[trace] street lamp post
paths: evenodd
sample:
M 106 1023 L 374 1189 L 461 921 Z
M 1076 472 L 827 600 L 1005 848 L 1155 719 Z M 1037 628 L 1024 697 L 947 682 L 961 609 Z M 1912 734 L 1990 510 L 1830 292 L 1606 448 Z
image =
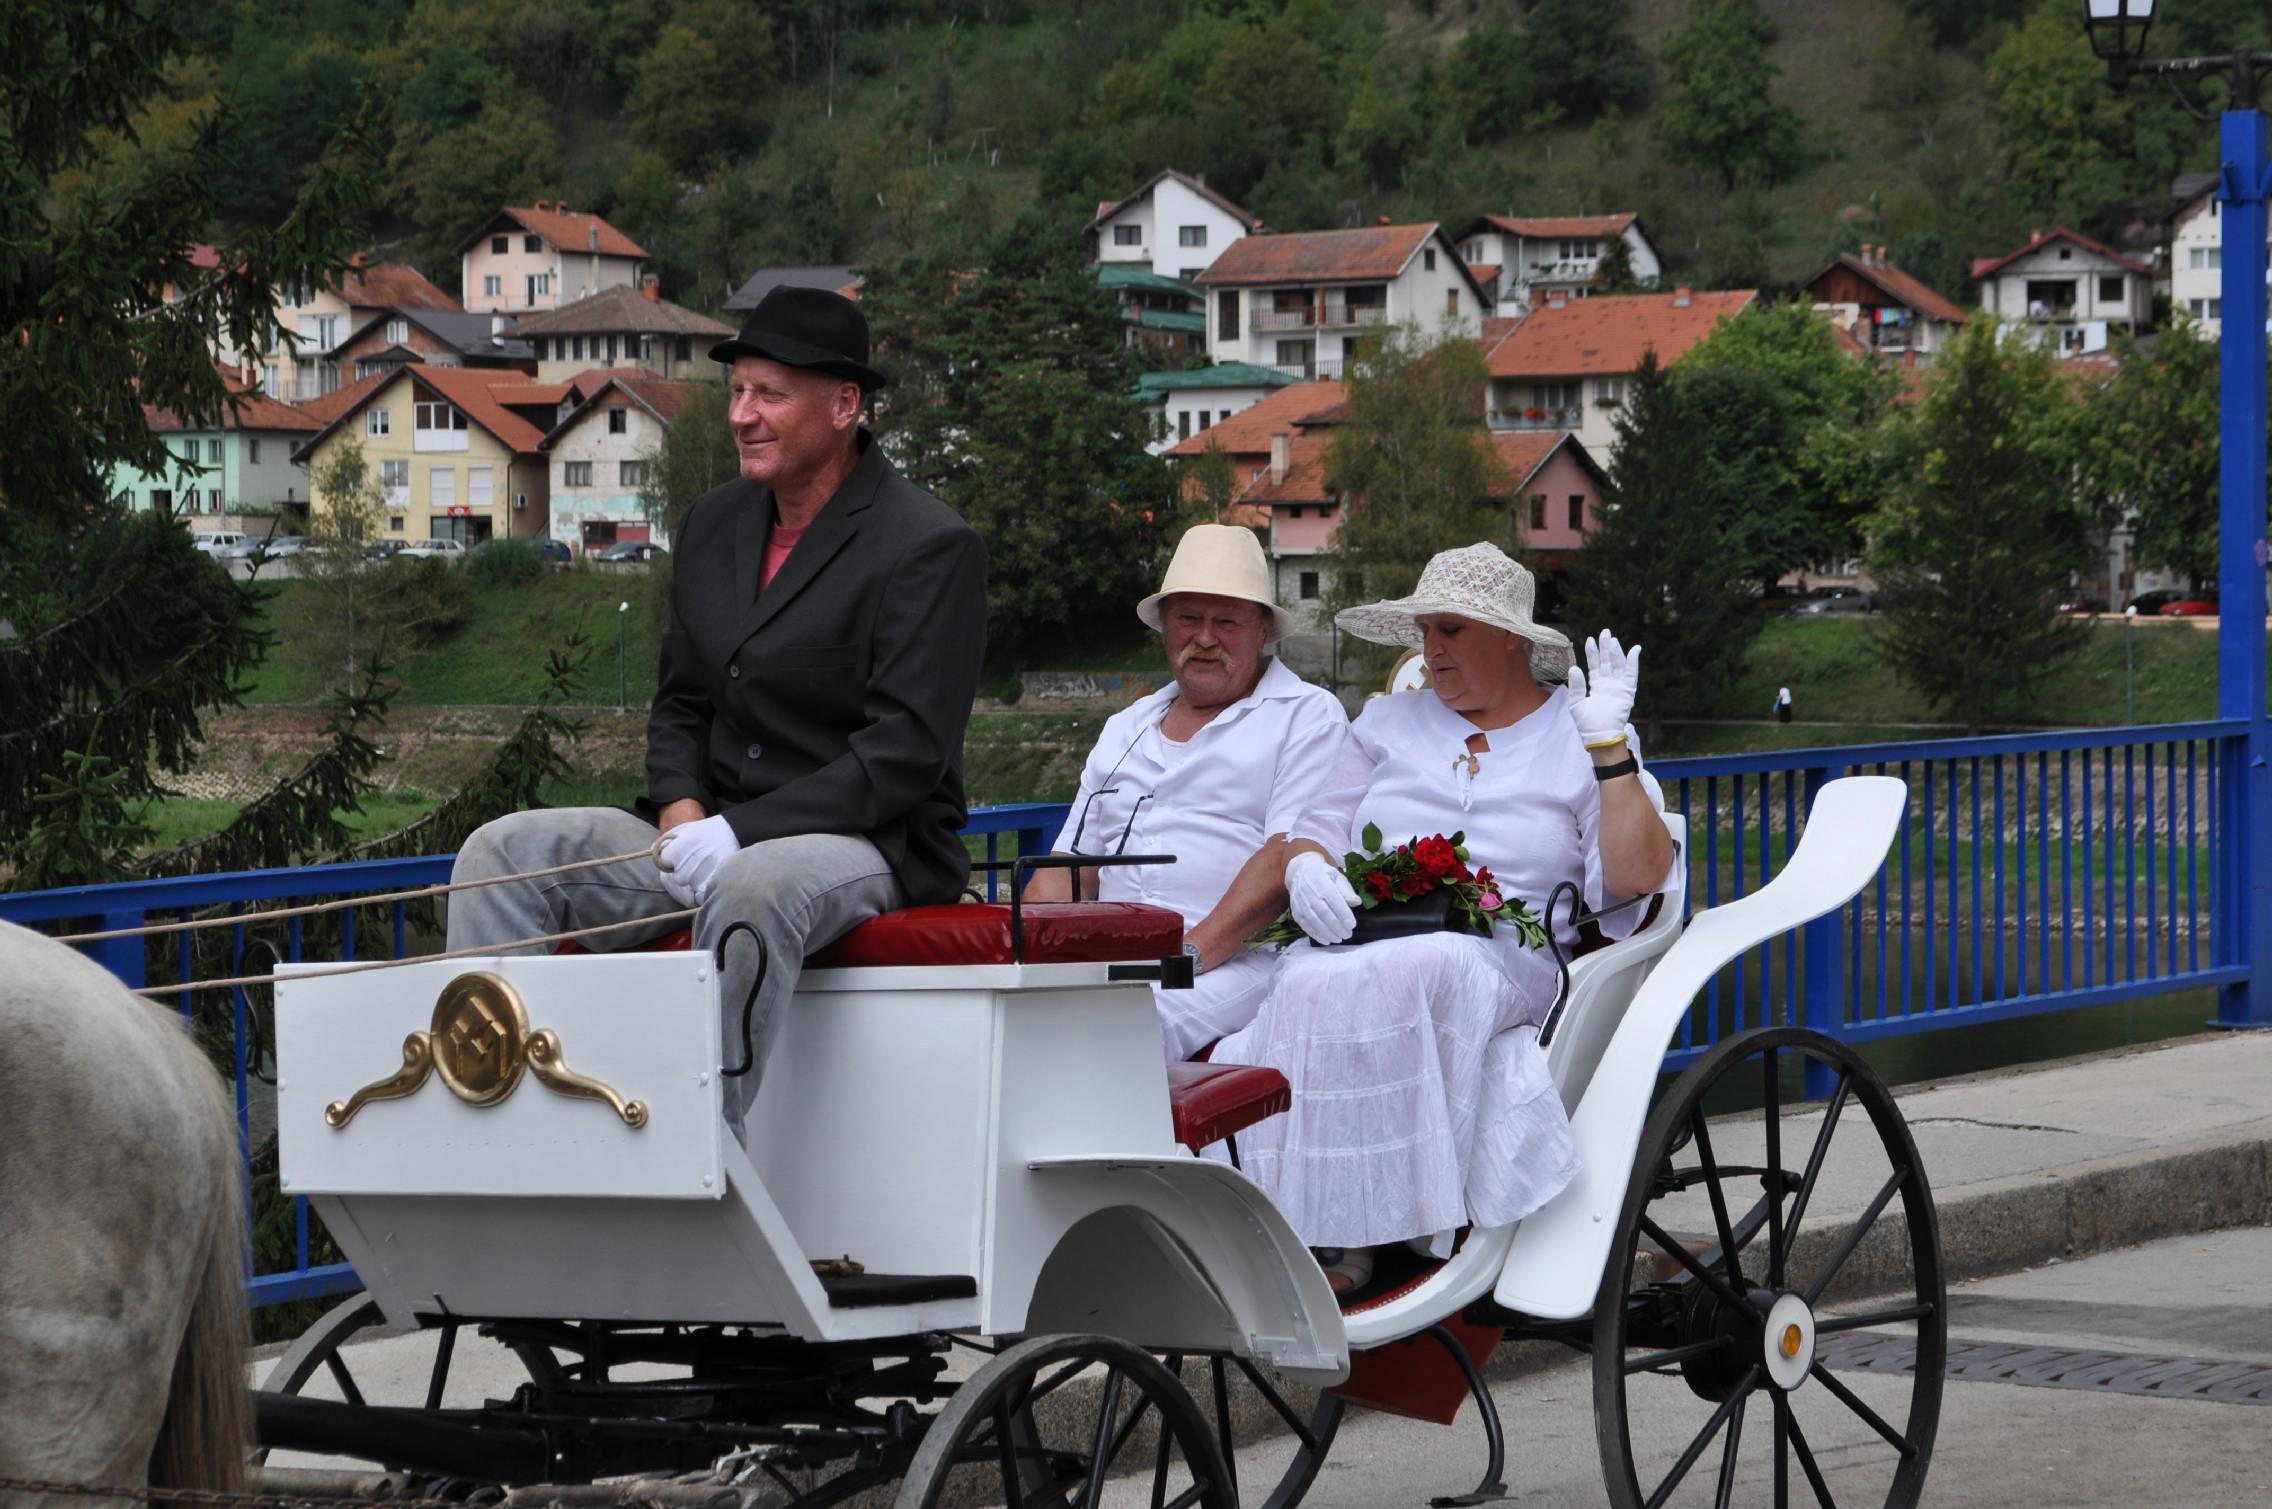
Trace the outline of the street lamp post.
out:
M 2214 962 L 2248 970 L 2247 977 L 2220 987 L 2217 1025 L 2272 1028 L 2272 968 L 2254 965 L 2252 939 L 2272 949 L 2272 726 L 2267 723 L 2266 601 L 2267 397 L 2266 307 L 2268 148 L 2266 115 L 2258 108 L 2261 76 L 2272 67 L 2272 52 L 2241 50 L 2222 57 L 2146 59 L 2142 50 L 2156 10 L 2155 0 L 2082 0 L 2086 29 L 2094 51 L 2107 61 L 2110 84 L 2119 92 L 2133 77 L 2195 75 L 2224 79 L 2231 97 L 2221 120 L 2222 323 L 2220 337 L 2220 551 L 2219 718 L 2246 722 L 2246 738 L 2228 744 L 2221 773 L 2215 882 Z
M 619 676 L 618 699 L 619 711 L 627 706 L 625 658 L 625 627 L 629 605 L 628 600 L 619 602 L 618 618 L 619 632 Z

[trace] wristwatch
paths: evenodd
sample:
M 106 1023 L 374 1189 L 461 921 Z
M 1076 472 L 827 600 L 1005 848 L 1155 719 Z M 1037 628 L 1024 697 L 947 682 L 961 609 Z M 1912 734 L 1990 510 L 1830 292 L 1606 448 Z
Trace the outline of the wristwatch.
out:
M 1195 974 L 1203 972 L 1205 965 L 1200 947 L 1195 943 L 1187 940 L 1182 945 L 1182 953 L 1192 961 L 1193 970 Z

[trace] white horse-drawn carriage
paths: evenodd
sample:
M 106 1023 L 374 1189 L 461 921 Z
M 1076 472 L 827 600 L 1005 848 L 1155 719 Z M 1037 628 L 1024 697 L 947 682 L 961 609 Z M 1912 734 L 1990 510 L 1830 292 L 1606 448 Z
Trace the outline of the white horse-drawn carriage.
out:
M 1584 1166 L 1574 1185 L 1517 1227 L 1468 1231 L 1447 1262 L 1418 1264 L 1344 1312 L 1300 1238 L 1231 1160 L 1198 1153 L 1288 1103 L 1275 1070 L 1162 1062 L 1147 981 L 1183 966 L 1174 914 L 1133 906 L 960 906 L 894 914 L 865 925 L 807 963 L 739 1141 L 724 1125 L 721 1048 L 743 1003 L 720 1000 L 718 961 L 688 951 L 439 963 L 282 981 L 276 998 L 284 1188 L 310 1197 L 368 1288 L 314 1327 L 276 1364 L 258 1403 L 262 1442 L 399 1469 L 430 1492 L 723 1470 L 769 1484 L 783 1503 L 819 1505 L 896 1492 L 896 1504 L 1095 1505 L 1134 1486 L 1151 1505 L 1295 1504 L 1312 1485 L 1349 1399 L 1447 1419 L 1472 1396 L 1491 1438 L 1478 1499 L 1500 1496 L 1501 1428 L 1476 1362 L 1504 1332 L 1591 1350 L 1599 1441 L 1612 1502 L 1746 1501 L 1787 1492 L 1791 1463 L 1831 1503 L 1814 1445 L 1836 1441 L 1844 1498 L 1907 1505 L 1919 1493 L 1937 1422 L 1945 1307 L 1931 1197 L 1909 1136 L 1882 1085 L 1838 1043 L 1803 1031 L 1768 1028 L 1724 1040 L 1659 1094 L 1658 1065 L 1698 992 L 1739 952 L 1844 904 L 1875 871 L 1901 818 L 1900 782 L 1856 777 L 1820 790 L 1803 840 L 1771 885 L 1683 924 L 1683 896 L 1666 894 L 1631 937 L 1573 960 L 1544 1038 Z M 378 1321 L 434 1337 L 423 1400 L 366 1396 L 341 1343 Z M 1870 1381 L 1875 1406 L 1820 1364 L 1817 1343 L 1861 1327 L 1914 1339 L 1914 1374 Z M 461 1330 L 509 1350 L 527 1375 L 510 1397 L 451 1403 L 449 1375 Z M 1883 1168 L 1858 1216 L 1810 1213 L 1825 1168 Z M 1814 1131 L 1781 1114 L 1792 1073 L 1811 1058 L 1837 1083 Z M 1239 1417 L 1257 1398 L 1291 1433 L 1259 1446 Z M 1756 1106 L 1755 1147 L 1704 1115 Z M 1739 1446 L 1754 1394 L 1773 1414 Z

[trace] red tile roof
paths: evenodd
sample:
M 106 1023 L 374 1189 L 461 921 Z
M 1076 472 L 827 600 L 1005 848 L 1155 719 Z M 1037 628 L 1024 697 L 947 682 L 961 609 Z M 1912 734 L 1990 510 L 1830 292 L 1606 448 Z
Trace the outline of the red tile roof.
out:
M 1341 402 L 1347 395 L 1346 386 L 1338 381 L 1292 383 L 1218 424 L 1179 442 L 1166 453 L 1178 457 L 1203 455 L 1211 444 L 1234 456 L 1268 455 L 1272 434 L 1295 427 L 1322 409 Z
M 256 389 L 246 389 L 231 378 L 227 385 L 235 396 L 234 411 L 225 406 L 217 424 L 192 424 L 176 411 L 151 405 L 142 406 L 145 419 L 153 430 L 163 432 L 217 428 L 244 431 L 314 432 L 322 427 L 323 421 L 299 408 L 268 397 Z
M 573 389 L 568 382 L 535 383 L 494 386 L 491 391 L 498 402 L 511 406 L 556 405 L 565 399 Z
M 1329 280 L 1394 279 L 1432 236 L 1440 234 L 1434 222 L 1340 230 L 1247 236 L 1227 247 L 1194 282 L 1209 286 L 1250 285 Z M 1447 243 L 1446 254 L 1464 270 Z
M 1660 364 L 1671 364 L 1758 297 L 1755 290 L 1716 292 L 1599 296 L 1536 308 L 1490 353 L 1489 364 L 1493 378 L 1617 375 L 1637 370 L 1645 354 L 1653 349 Z
M 605 255 L 646 259 L 651 254 L 599 215 L 564 210 L 555 205 L 521 207 L 509 206 L 494 213 L 480 229 L 460 242 L 458 250 L 461 254 L 492 233 L 499 221 L 509 221 L 528 231 L 544 237 L 564 253 L 589 253 L 592 249 L 591 232 L 598 231 L 597 251 Z
M 1487 289 L 1495 286 L 1503 269 L 1500 264 L 1478 263 L 1470 265 L 1469 270 L 1479 284 Z
M 2015 261 L 2063 240 L 2107 258 L 2127 270 L 2150 276 L 2154 269 L 2071 229 L 2061 227 L 2033 239 L 2028 244 L 2002 256 L 1976 259 L 1972 265 L 1971 276 L 1976 281 L 1987 279 Z
M 1572 238 L 1620 235 L 1638 219 L 1635 211 L 1593 216 L 1525 217 L 1486 215 L 1483 220 L 1501 231 L 1533 238 Z
M 641 370 L 580 373 L 574 381 L 580 389 L 584 379 L 594 377 L 604 378 L 585 393 L 585 403 L 543 437 L 541 447 L 548 449 L 591 415 L 610 406 L 599 401 L 610 388 L 618 389 L 666 425 L 673 422 L 693 396 L 694 383 L 668 380 Z
M 463 410 L 471 421 L 515 453 L 531 454 L 539 450 L 544 431 L 504 406 L 498 393 L 532 388 L 524 373 L 505 369 L 410 365 L 368 378 L 323 400 L 332 410 L 322 431 L 299 446 L 294 459 L 304 458 L 372 398 L 395 382 L 409 380 L 419 385 Z
M 1479 342 L 1487 355 L 1521 324 L 1523 315 L 1507 316 L 1486 316 L 1481 319 Z
M 340 290 L 341 298 L 353 308 L 410 308 L 464 313 L 463 306 L 414 268 L 404 264 L 374 263 L 359 266 L 344 277 Z
M 1156 174 L 1132 193 L 1119 200 L 1100 202 L 1095 217 L 1087 228 L 1093 230 L 1125 206 L 1148 195 L 1162 181 L 1171 179 L 1223 210 L 1251 231 L 1261 231 L 1265 225 L 1263 221 L 1223 195 L 1207 186 L 1202 180 L 1169 168 Z
M 1266 464 L 1256 480 L 1241 496 L 1241 503 L 1262 506 L 1337 502 L 1339 497 L 1327 486 L 1325 475 L 1330 434 L 1296 432 L 1289 442 L 1289 468 L 1282 481 L 1272 482 Z
M 1843 267 L 1870 283 L 1901 304 L 1947 323 L 1963 323 L 1969 318 L 1963 310 L 1912 275 L 1892 264 L 1850 254 L 1842 254 L 1802 284 L 1802 288 L 1810 288 L 1834 269 Z
M 1492 431 L 1493 440 L 1506 467 L 1510 490 L 1519 492 L 1555 455 L 1567 446 L 1583 468 L 1592 473 L 1598 485 L 1606 485 L 1607 480 L 1600 466 L 1572 431 Z
M 324 425 L 329 425 L 395 374 L 391 371 L 372 375 L 315 398 L 292 405 L 300 412 L 314 418 Z
M 642 289 L 618 284 L 559 308 L 521 314 L 513 325 L 513 336 L 524 339 L 538 335 L 600 333 L 628 331 L 702 336 L 720 340 L 735 333 L 733 327 L 666 300 L 647 297 Z

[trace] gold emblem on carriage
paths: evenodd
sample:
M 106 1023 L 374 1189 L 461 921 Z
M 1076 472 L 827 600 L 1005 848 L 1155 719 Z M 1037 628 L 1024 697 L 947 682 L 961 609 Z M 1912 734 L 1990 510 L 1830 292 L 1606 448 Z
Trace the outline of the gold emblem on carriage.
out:
M 438 998 L 428 1030 L 412 1032 L 404 1041 L 402 1069 L 326 1106 L 325 1122 L 339 1130 L 369 1102 L 411 1096 L 435 1070 L 452 1093 L 469 1105 L 488 1108 L 509 1098 L 528 1071 L 555 1094 L 604 1102 L 633 1130 L 645 1126 L 649 1113 L 643 1101 L 625 1099 L 612 1087 L 574 1071 L 566 1063 L 560 1038 L 551 1028 L 530 1031 L 527 1012 L 516 990 L 502 977 L 486 971 L 470 971 L 453 979 Z

